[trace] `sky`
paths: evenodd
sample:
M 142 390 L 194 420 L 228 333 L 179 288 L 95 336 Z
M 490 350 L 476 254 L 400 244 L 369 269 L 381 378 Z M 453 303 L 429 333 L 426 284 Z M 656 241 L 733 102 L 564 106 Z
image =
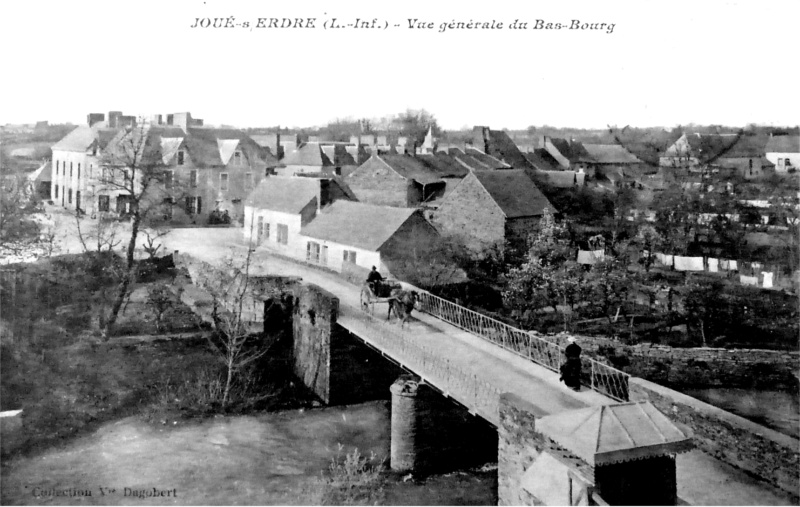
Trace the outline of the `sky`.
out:
M 7 0 L 0 3 L 0 45 L 4 70 L 0 85 L 0 124 L 43 121 L 84 123 L 87 113 L 119 110 L 136 116 L 188 111 L 208 124 L 227 124 L 241 127 L 322 125 L 338 117 L 380 117 L 420 107 L 432 112 L 445 130 L 485 124 L 494 128 L 525 129 L 528 125 L 587 128 L 630 125 L 670 127 L 692 123 L 743 126 L 750 123 L 791 126 L 800 123 L 796 26 L 800 13 L 800 2 L 793 0 L 526 1 L 439 2 L 415 0 L 378 4 L 366 1 L 259 2 L 242 0 L 185 0 L 71 1 Z M 256 28 L 258 18 L 315 18 L 314 28 Z M 249 22 L 250 27 L 192 28 L 198 18 L 231 18 L 234 24 Z M 503 23 L 503 29 L 440 29 L 443 22 Z M 376 19 L 380 29 L 326 28 L 334 17 L 339 24 Z M 602 29 L 569 29 L 575 19 L 579 25 L 607 23 Z M 563 29 L 533 29 L 537 22 L 565 24 Z M 408 28 L 410 19 L 435 28 Z M 508 28 L 514 20 L 528 24 L 526 29 Z

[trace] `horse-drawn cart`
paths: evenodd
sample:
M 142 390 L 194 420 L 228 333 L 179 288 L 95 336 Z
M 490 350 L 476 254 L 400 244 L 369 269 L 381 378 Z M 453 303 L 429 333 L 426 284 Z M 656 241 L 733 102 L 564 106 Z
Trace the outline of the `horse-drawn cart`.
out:
M 389 303 L 393 290 L 402 290 L 401 284 L 394 280 L 385 280 L 380 282 L 365 283 L 362 288 L 360 296 L 361 307 L 366 313 L 374 314 L 374 308 L 376 303 Z

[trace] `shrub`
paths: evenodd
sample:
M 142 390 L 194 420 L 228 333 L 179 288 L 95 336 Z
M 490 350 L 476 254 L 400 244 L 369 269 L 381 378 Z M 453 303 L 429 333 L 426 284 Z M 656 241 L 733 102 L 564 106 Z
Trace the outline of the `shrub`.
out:
M 327 474 L 319 482 L 321 500 L 320 503 L 324 505 L 375 505 L 380 504 L 384 496 L 384 487 L 382 476 L 385 460 L 378 461 L 372 452 L 369 457 L 362 456 L 356 447 L 342 458 L 343 445 L 339 444 L 336 455 L 332 457 Z

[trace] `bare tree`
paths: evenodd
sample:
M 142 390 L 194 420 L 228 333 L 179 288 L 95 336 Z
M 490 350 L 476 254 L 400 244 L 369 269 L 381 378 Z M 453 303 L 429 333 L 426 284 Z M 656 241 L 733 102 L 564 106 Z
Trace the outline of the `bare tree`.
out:
M 258 342 L 264 338 L 251 330 L 250 322 L 249 315 L 255 317 L 256 312 L 263 316 L 263 303 L 255 296 L 250 274 L 254 245 L 251 239 L 243 259 L 233 255 L 224 262 L 222 268 L 209 276 L 202 285 L 213 297 L 212 319 L 216 333 L 210 336 L 209 341 L 226 370 L 226 376 L 222 402 L 224 408 L 230 400 L 231 389 L 237 375 L 245 368 L 261 358 L 268 352 L 269 348 Z M 256 221 L 251 219 L 251 225 Z
M 164 219 L 164 215 L 158 212 L 174 201 L 176 191 L 170 167 L 164 163 L 159 140 L 159 128 L 150 126 L 146 121 L 122 131 L 110 142 L 100 158 L 101 172 L 97 182 L 102 191 L 116 195 L 117 203 L 117 213 L 130 219 L 130 227 L 125 248 L 124 263 L 125 268 L 115 296 L 106 326 L 107 331 L 112 328 L 127 297 L 136 279 L 135 251 L 138 238 L 146 227 Z

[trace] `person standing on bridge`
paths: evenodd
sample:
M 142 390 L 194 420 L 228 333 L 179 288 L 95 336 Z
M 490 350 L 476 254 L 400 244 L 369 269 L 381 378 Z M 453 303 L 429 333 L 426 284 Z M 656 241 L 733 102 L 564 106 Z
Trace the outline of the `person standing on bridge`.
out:
M 576 342 L 575 337 L 570 337 L 566 339 L 569 343 L 564 351 L 566 359 L 565 363 L 560 367 L 561 375 L 560 381 L 564 382 L 566 386 L 571 388 L 576 391 L 580 391 L 580 385 L 581 361 L 580 357 L 582 349 Z

